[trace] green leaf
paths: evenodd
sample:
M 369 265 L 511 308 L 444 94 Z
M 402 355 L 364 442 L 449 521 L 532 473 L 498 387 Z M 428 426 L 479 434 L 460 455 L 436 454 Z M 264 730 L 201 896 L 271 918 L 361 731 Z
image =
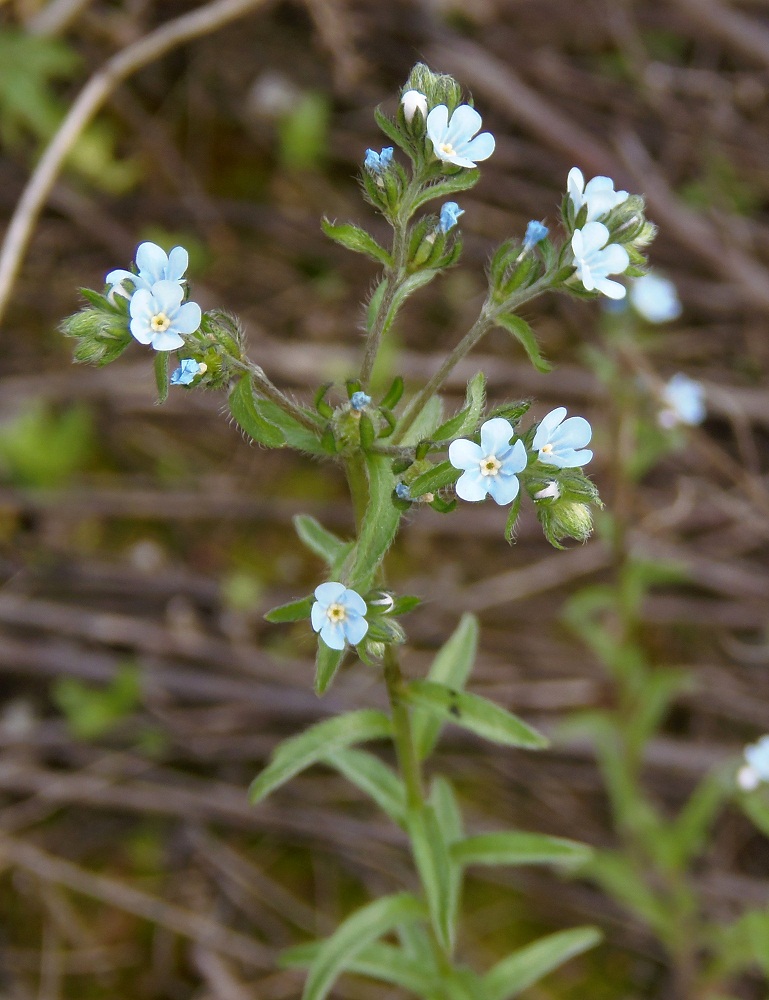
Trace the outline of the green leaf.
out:
M 512 831 L 477 835 L 452 844 L 451 857 L 462 865 L 478 864 L 489 865 L 571 864 L 582 864 L 593 855 L 589 846 L 570 840 L 535 833 Z
M 433 493 L 444 487 L 454 483 L 461 476 L 461 471 L 452 466 L 450 462 L 446 461 L 435 466 L 420 475 L 408 486 L 412 497 L 417 498 L 427 493 Z
M 344 541 L 324 527 L 314 518 L 308 515 L 298 515 L 293 518 L 294 527 L 301 542 L 311 551 L 326 562 L 330 569 L 340 563 L 351 550 L 353 543 Z
M 391 736 L 392 728 L 390 718 L 381 711 L 365 709 L 347 713 L 318 723 L 302 733 L 285 741 L 274 750 L 269 763 L 251 784 L 249 791 L 249 801 L 256 803 L 304 769 L 321 760 L 329 753 L 357 743 Z
M 669 828 L 667 851 L 669 864 L 679 869 L 685 869 L 689 863 L 704 847 L 711 827 L 724 802 L 733 792 L 725 775 L 715 771 L 706 775 L 696 788 Z
M 468 434 L 473 434 L 477 427 L 485 402 L 485 376 L 483 372 L 478 372 L 467 384 L 465 407 L 458 413 L 436 429 L 433 436 L 436 441 L 450 440 Z
M 552 370 L 552 366 L 542 355 L 535 335 L 529 324 L 519 316 L 512 314 L 502 314 L 494 317 L 494 322 L 514 336 L 522 345 L 535 369 L 543 374 Z
M 402 513 L 392 502 L 391 496 L 395 486 L 395 479 L 392 473 L 390 460 L 385 456 L 366 454 L 365 459 L 369 488 L 369 505 L 363 518 L 356 547 L 353 551 L 353 562 L 349 577 L 349 587 L 363 593 L 372 586 L 382 560 L 393 541 L 397 531 Z
M 302 425 L 272 401 L 267 399 L 254 399 L 254 405 L 259 416 L 270 424 L 281 430 L 288 445 L 295 449 L 315 455 L 326 455 L 333 452 L 333 443 L 331 448 L 326 448 L 320 438 L 324 430 L 324 425 L 319 422 L 317 434 Z M 308 417 L 318 416 L 310 411 L 304 411 Z
M 445 845 L 450 849 L 453 844 L 463 839 L 464 835 L 461 813 L 452 785 L 447 779 L 439 776 L 433 780 L 430 797 L 430 802 L 434 811 Z M 458 917 L 463 875 L 462 867 L 452 858 L 449 849 L 446 853 L 449 866 L 448 919 L 448 927 L 456 927 Z
M 435 395 L 430 398 L 402 438 L 400 443 L 407 446 L 418 444 L 421 440 L 431 438 L 435 429 L 439 426 L 443 419 L 443 402 L 439 396 Z
M 327 218 L 322 218 L 321 225 L 324 233 L 331 239 L 350 250 L 367 256 L 386 267 L 392 267 L 392 259 L 390 254 L 366 231 L 361 228 L 350 223 L 342 224 L 331 223 Z
M 667 903 L 663 897 L 657 895 L 646 883 L 631 861 L 616 852 L 604 851 L 597 851 L 581 874 L 598 882 L 606 893 L 629 910 L 652 928 L 664 940 L 668 940 L 678 932 L 673 925 L 673 916 Z
M 313 602 L 313 597 L 307 597 L 298 600 L 274 607 L 264 615 L 265 620 L 271 623 L 289 623 L 309 618 Z
M 600 943 L 602 935 L 596 928 L 582 927 L 552 934 L 514 952 L 498 963 L 483 977 L 483 987 L 487 1000 L 510 1000 L 571 958 L 584 952 Z
M 169 391 L 169 368 L 170 354 L 166 351 L 156 351 L 154 362 L 154 369 L 156 385 L 158 393 L 158 403 L 163 403 L 167 399 Z
M 393 770 L 372 754 L 361 750 L 344 749 L 324 755 L 323 761 L 336 769 L 358 788 L 370 796 L 393 821 L 402 826 L 405 821 L 405 793 L 403 785 Z
M 322 943 L 311 966 L 301 1000 L 324 1000 L 338 977 L 367 946 L 399 924 L 411 920 L 424 919 L 424 907 L 420 900 L 409 894 L 405 893 L 381 898 L 359 909 L 344 921 L 331 936 Z
M 411 956 L 401 948 L 380 942 L 375 942 L 368 945 L 350 961 L 345 964 L 345 971 L 389 983 L 422 996 L 426 995 L 437 986 L 430 962 L 426 967 L 424 962 Z M 323 942 L 313 942 L 288 949 L 281 954 L 280 963 L 283 967 L 307 967 L 315 960 Z
M 466 169 L 450 178 L 446 178 L 425 188 L 412 203 L 414 211 L 432 199 L 445 198 L 455 193 L 472 188 L 479 181 L 480 173 L 479 169 Z
M 476 654 L 478 637 L 478 620 L 471 614 L 464 614 L 454 632 L 436 655 L 428 674 L 428 679 L 435 682 L 444 683 L 453 688 L 462 689 L 472 669 Z M 417 709 L 412 712 L 412 728 L 415 749 L 420 759 L 425 760 L 432 751 L 439 735 L 442 723 L 441 717 L 432 711 L 426 711 Z
M 346 649 L 337 650 L 330 647 L 319 637 L 315 667 L 315 680 L 314 684 L 316 693 L 321 697 L 330 685 L 343 660 Z
M 229 396 L 229 405 L 234 419 L 245 433 L 259 443 L 271 448 L 281 447 L 286 443 L 284 435 L 279 428 L 264 417 L 257 409 L 251 385 L 251 379 L 249 375 L 243 375 L 238 381 Z
M 411 811 L 407 817 L 408 830 L 414 859 L 427 900 L 433 929 L 443 948 L 450 952 L 453 947 L 454 927 L 450 920 L 453 915 L 451 858 L 434 810 L 431 805 L 427 804 L 422 808 Z
M 405 691 L 407 701 L 413 706 L 431 712 L 444 722 L 450 722 L 493 742 L 503 745 L 536 749 L 541 749 L 549 745 L 549 741 L 517 717 L 489 700 L 477 695 L 465 692 L 428 680 L 414 680 L 407 685 Z

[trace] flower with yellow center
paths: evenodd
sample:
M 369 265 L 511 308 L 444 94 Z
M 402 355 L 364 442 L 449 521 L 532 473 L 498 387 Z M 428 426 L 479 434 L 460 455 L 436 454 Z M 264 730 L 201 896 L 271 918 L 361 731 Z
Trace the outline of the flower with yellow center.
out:
M 343 650 L 346 644 L 357 645 L 364 637 L 368 630 L 368 623 L 364 617 L 368 609 L 365 602 L 356 591 L 348 589 L 340 582 L 327 582 L 318 586 L 315 591 L 316 600 L 311 609 L 311 623 L 314 630 L 319 633 L 322 641 L 332 649 Z
M 177 281 L 161 280 L 152 285 L 151 289 L 139 288 L 133 294 L 130 301 L 130 329 L 133 336 L 142 344 L 152 345 L 155 350 L 162 351 L 176 350 L 184 345 L 183 335 L 193 334 L 200 326 L 202 314 L 199 304 L 192 302 L 182 303 L 185 291 Z
M 459 439 L 452 442 L 449 448 L 449 460 L 454 467 L 465 471 L 456 484 L 457 496 L 468 501 L 481 501 L 489 494 L 499 505 L 511 503 L 518 494 L 520 486 L 517 474 L 526 468 L 528 458 L 523 442 L 519 439 L 511 443 L 514 433 L 512 425 L 505 418 L 497 417 L 485 422 L 480 429 L 481 445 L 466 439 Z
M 492 133 L 486 132 L 476 135 L 481 127 L 482 121 L 481 117 L 475 109 L 468 105 L 459 105 L 450 117 L 447 105 L 438 105 L 429 112 L 426 123 L 427 134 L 432 143 L 435 156 L 442 161 L 466 168 L 474 168 L 477 162 L 489 158 L 494 151 L 495 141 Z

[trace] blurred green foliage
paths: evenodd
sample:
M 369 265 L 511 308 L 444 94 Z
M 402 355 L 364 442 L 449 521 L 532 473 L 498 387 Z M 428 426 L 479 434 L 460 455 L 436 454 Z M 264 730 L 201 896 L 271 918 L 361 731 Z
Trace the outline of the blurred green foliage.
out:
M 94 740 L 106 734 L 139 706 L 141 696 L 140 671 L 136 663 L 128 662 L 121 665 L 111 683 L 105 687 L 86 684 L 74 678 L 61 678 L 52 687 L 52 696 L 55 703 L 65 716 L 68 727 L 75 738 L 83 740 Z
M 288 169 L 300 172 L 315 169 L 323 164 L 327 154 L 330 107 L 327 95 L 316 91 L 308 91 L 301 96 L 295 105 L 281 120 L 279 126 L 279 159 L 282 165 Z
M 92 417 L 88 408 L 82 405 L 75 405 L 58 414 L 51 411 L 41 404 L 33 403 L 28 409 L 12 420 L 0 425 L 0 476 L 15 486 L 48 489 L 62 488 L 88 463 L 93 451 L 94 441 Z

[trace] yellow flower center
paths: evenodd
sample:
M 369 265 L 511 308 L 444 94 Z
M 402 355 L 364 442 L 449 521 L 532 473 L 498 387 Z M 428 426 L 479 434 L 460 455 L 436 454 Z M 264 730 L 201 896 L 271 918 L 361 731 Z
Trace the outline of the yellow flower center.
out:
M 327 608 L 327 616 L 330 621 L 334 623 L 342 622 L 346 619 L 347 615 L 345 607 L 342 604 L 334 603 Z
M 165 332 L 171 324 L 171 321 L 163 311 L 151 317 L 150 323 L 151 327 L 154 332 Z
M 457 154 L 453 146 L 449 143 L 441 143 L 440 148 L 441 152 L 448 156 L 453 156 Z
M 485 457 L 480 464 L 481 475 L 485 477 L 497 475 L 502 464 L 493 454 Z
M 539 450 L 543 453 L 548 454 L 552 453 L 553 449 L 553 445 L 551 443 L 547 443 Z

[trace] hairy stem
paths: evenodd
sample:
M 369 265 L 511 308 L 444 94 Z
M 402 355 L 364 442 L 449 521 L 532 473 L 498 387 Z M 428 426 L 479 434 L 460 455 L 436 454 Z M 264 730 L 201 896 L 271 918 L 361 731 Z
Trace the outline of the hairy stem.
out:
M 405 784 L 408 806 L 414 809 L 421 809 L 424 805 L 421 768 L 414 744 L 413 735 L 409 713 L 403 701 L 403 692 L 404 684 L 397 656 L 392 645 L 388 643 L 384 658 L 384 675 L 392 712 L 395 747 L 400 770 Z

